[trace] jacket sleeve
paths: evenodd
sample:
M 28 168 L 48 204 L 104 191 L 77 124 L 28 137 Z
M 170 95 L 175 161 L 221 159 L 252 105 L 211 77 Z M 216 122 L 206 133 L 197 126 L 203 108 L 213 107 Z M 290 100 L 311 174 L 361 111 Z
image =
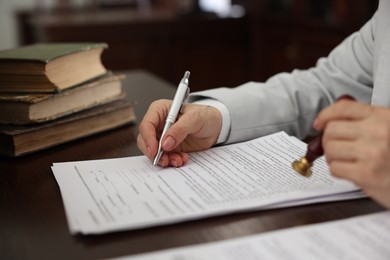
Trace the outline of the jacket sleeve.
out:
M 279 73 L 263 83 L 255 82 L 249 82 L 235 88 L 219 88 L 193 93 L 190 97 L 190 102 L 204 97 L 216 99 L 225 104 L 230 113 L 231 121 L 230 132 L 226 143 L 240 142 L 279 131 L 284 131 L 299 138 L 303 138 L 315 133 L 312 124 L 318 112 L 335 101 L 340 96 L 348 93 L 361 102 L 369 103 L 371 98 L 373 81 L 373 55 L 375 14 L 361 29 L 348 37 L 331 52 L 328 57 L 319 59 L 315 67 L 305 70 L 295 70 L 290 73 Z

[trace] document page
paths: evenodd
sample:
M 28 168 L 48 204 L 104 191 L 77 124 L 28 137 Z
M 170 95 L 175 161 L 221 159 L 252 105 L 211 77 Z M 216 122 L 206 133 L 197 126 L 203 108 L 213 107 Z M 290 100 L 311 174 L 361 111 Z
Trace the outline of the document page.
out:
M 194 246 L 185 247 L 126 257 L 119 258 L 117 259 L 140 260 L 204 260 L 208 259 L 219 260 L 247 260 L 264 259 L 283 260 L 287 259 L 292 260 L 335 259 L 368 260 L 366 259 L 385 260 L 390 259 L 390 212 L 387 211 L 379 213 L 371 214 L 348 219 L 300 227 L 293 228 L 235 239 Z
M 279 133 L 242 143 L 213 148 L 205 151 L 191 154 L 189 163 L 179 168 L 154 167 L 149 159 L 144 156 L 102 160 L 54 163 L 52 169 L 61 191 L 70 228 L 72 233 L 94 234 L 126 229 L 135 229 L 246 210 L 253 210 L 282 207 L 327 201 L 356 198 L 364 196 L 351 182 L 331 177 L 323 157 L 315 162 L 312 176 L 308 178 L 301 176 L 291 169 L 291 162 L 305 154 L 306 144 L 283 132 Z

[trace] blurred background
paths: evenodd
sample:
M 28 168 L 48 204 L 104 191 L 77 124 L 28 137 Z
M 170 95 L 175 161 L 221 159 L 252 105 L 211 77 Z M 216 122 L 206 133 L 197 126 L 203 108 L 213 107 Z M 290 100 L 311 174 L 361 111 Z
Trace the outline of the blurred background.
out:
M 324 56 L 347 36 L 362 26 L 374 13 L 378 5 L 378 0 L 0 0 L 0 50 L 41 42 L 106 42 L 110 46 L 103 54 L 103 62 L 109 70 L 145 69 L 176 85 L 186 69 L 191 71 L 191 91 L 224 86 L 233 87 L 248 81 L 263 81 L 276 73 L 297 68 L 303 69 L 313 66 L 318 58 Z

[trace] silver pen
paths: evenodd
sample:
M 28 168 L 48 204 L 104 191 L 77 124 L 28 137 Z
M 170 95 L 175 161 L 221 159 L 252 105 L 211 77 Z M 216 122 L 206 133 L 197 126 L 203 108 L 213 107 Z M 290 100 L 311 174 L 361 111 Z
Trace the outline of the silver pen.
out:
M 159 141 L 158 151 L 155 158 L 154 159 L 153 165 L 156 166 L 160 159 L 163 152 L 162 147 L 162 141 L 165 134 L 170 127 L 175 121 L 180 110 L 181 110 L 183 105 L 186 100 L 190 90 L 189 87 L 189 80 L 190 72 L 186 71 L 178 86 L 177 90 L 175 95 L 166 120 L 162 134 Z

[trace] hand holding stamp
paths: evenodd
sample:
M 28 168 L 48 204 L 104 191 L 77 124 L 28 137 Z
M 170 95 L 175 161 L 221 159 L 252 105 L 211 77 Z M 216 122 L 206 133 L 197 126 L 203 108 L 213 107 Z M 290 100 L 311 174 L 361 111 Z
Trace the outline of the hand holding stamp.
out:
M 311 169 L 314 162 L 317 158 L 323 155 L 322 139 L 323 133 L 321 132 L 318 136 L 314 137 L 308 144 L 307 151 L 304 157 L 300 158 L 299 160 L 295 160 L 292 164 L 292 168 L 297 172 L 303 176 L 306 177 L 310 177 L 312 174 L 312 169 Z M 344 99 L 356 100 L 351 96 L 347 95 L 343 95 L 336 100 L 338 101 Z

